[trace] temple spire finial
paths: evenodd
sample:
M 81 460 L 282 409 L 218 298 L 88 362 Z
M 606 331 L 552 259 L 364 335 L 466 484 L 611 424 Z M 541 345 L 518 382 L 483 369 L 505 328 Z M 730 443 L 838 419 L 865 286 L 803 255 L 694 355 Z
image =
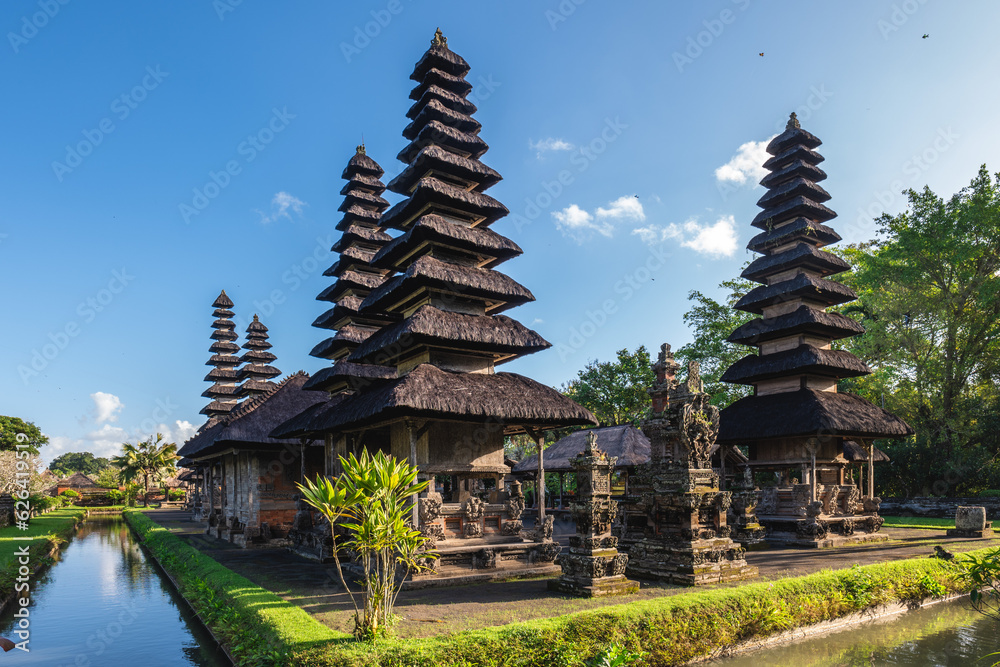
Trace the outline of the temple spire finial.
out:
M 796 129 L 800 129 L 800 124 L 798 120 L 795 112 L 791 112 L 789 119 L 786 125 L 786 130 Z
M 438 27 L 435 32 L 434 37 L 431 43 L 432 46 L 443 46 L 447 47 L 447 38 L 443 36 L 441 29 Z
M 366 155 L 366 150 L 365 145 L 362 141 L 362 143 L 356 147 L 356 154 L 361 155 Z

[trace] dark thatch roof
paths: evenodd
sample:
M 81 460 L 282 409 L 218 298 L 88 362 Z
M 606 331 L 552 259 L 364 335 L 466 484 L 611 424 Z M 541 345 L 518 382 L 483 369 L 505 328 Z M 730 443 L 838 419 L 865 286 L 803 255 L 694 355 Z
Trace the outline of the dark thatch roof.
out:
M 358 242 L 369 246 L 380 247 L 384 244 L 392 240 L 392 237 L 381 231 L 372 227 L 365 227 L 358 225 L 350 225 L 344 231 L 343 235 L 335 243 L 331 249 L 334 252 L 343 252 L 344 249 Z
M 591 413 L 555 390 L 523 376 L 510 373 L 485 374 L 452 372 L 439 369 L 429 364 L 421 364 L 405 376 L 349 398 L 332 410 L 327 411 L 318 422 L 319 429 L 324 431 L 353 430 L 399 418 L 436 419 L 496 423 L 509 433 L 518 432 L 522 427 L 539 428 L 596 424 L 596 420 Z
M 801 389 L 797 391 L 747 397 L 740 399 L 721 411 L 721 421 L 718 441 L 736 443 L 785 437 L 820 437 L 841 435 L 868 438 L 910 436 L 914 431 L 904 421 L 862 398 L 853 394 L 816 391 L 811 389 Z
M 853 440 L 843 440 L 843 453 L 845 460 L 853 462 L 865 462 L 869 459 L 866 449 Z M 873 462 L 886 462 L 890 461 L 890 457 L 881 449 L 873 445 Z
M 219 329 L 212 332 L 210 338 L 217 340 L 223 340 L 230 341 L 237 340 L 239 336 L 234 330 Z
M 551 445 L 543 453 L 543 462 L 546 472 L 569 472 L 573 470 L 569 460 L 580 455 L 586 450 L 588 434 L 593 433 L 597 436 L 597 448 L 609 455 L 618 458 L 614 467 L 619 469 L 649 463 L 651 454 L 650 441 L 637 427 L 629 424 L 580 430 L 567 435 Z M 512 473 L 533 473 L 537 471 L 537 453 L 523 459 L 513 467 Z
M 843 350 L 830 350 L 803 344 L 791 349 L 764 355 L 748 355 L 732 364 L 720 378 L 723 382 L 739 384 L 752 384 L 763 380 L 802 374 L 816 375 L 840 379 L 867 375 L 872 372 L 870 368 L 850 352 Z
M 412 263 L 405 272 L 388 280 L 369 294 L 362 303 L 362 310 L 384 311 L 394 300 L 401 299 L 423 287 L 427 287 L 450 293 L 457 293 L 469 299 L 484 299 L 495 303 L 494 312 L 535 300 L 531 292 L 511 278 L 497 271 L 447 263 L 425 255 Z
M 359 150 L 349 161 L 342 174 L 342 179 L 349 180 L 355 174 L 363 174 L 377 178 L 381 177 L 384 171 L 375 161 Z
M 823 156 L 816 152 L 801 145 L 794 145 L 781 153 L 769 159 L 762 164 L 763 168 L 773 171 L 777 170 L 781 170 L 795 161 L 800 161 L 814 165 L 821 163 L 826 159 Z
M 222 290 L 220 294 L 212 304 L 213 308 L 219 308 L 228 309 L 232 308 L 234 304 L 230 298 L 226 295 L 225 290 Z
M 213 311 L 213 317 L 220 318 L 230 318 L 235 315 L 234 311 L 228 309 L 222 308 L 218 308 Z
M 489 149 L 488 144 L 477 135 L 466 133 L 433 119 L 420 130 L 415 139 L 400 151 L 397 156 L 399 160 L 409 164 L 421 149 L 430 145 L 446 146 L 476 159 L 482 156 Z
M 730 342 L 748 345 L 756 345 L 769 340 L 802 333 L 808 333 L 834 340 L 850 337 L 864 333 L 864 327 L 853 319 L 837 313 L 829 313 L 803 305 L 789 313 L 771 318 L 756 318 L 736 329 L 727 339 Z
M 355 294 L 360 290 L 366 292 L 382 284 L 385 279 L 383 275 L 362 271 L 347 270 L 341 273 L 337 281 L 323 290 L 316 298 L 318 300 L 338 302 L 352 290 Z
M 788 249 L 774 254 L 760 257 L 753 261 L 741 274 L 746 279 L 766 284 L 767 277 L 795 268 L 806 268 L 817 273 L 821 276 L 828 276 L 849 270 L 850 266 L 847 262 L 833 254 L 816 248 L 809 243 L 801 242 Z
M 757 202 L 758 206 L 765 208 L 772 208 L 796 197 L 800 196 L 815 202 L 821 203 L 830 200 L 831 196 L 824 188 L 808 179 L 797 177 L 792 177 L 784 182 L 774 182 L 771 187 Z
M 783 182 L 789 178 L 800 177 L 816 182 L 827 179 L 827 174 L 817 166 L 801 160 L 795 160 L 781 168 L 771 172 L 762 178 L 759 184 L 767 188 L 777 183 Z
M 381 222 L 382 226 L 405 230 L 430 205 L 437 205 L 475 218 L 478 225 L 488 225 L 505 216 L 510 211 L 502 203 L 488 195 L 474 191 L 470 192 L 433 177 L 420 178 L 410 197 L 396 204 L 382 215 Z
M 74 489 L 99 489 L 100 487 L 89 477 L 81 472 L 77 472 L 57 482 L 58 487 L 70 487 Z
M 276 360 L 277 356 L 272 353 L 257 349 L 251 349 L 240 357 L 241 362 L 246 363 L 260 362 L 269 363 Z
M 251 377 L 264 377 L 268 378 L 280 375 L 280 370 L 272 366 L 263 364 L 249 364 L 241 367 L 236 375 L 240 380 Z
M 352 175 L 348 181 L 341 189 L 340 194 L 346 195 L 348 191 L 362 189 L 366 189 L 370 192 L 380 193 L 385 190 L 385 185 L 376 177 L 367 174 L 357 173 Z
M 234 343 L 227 341 L 217 341 L 210 346 L 209 351 L 215 353 L 232 353 L 237 352 L 240 348 L 240 346 Z
M 423 80 L 429 70 L 434 69 L 448 73 L 456 77 L 462 77 L 469 72 L 470 66 L 463 58 L 449 49 L 446 44 L 434 44 L 427 50 L 416 64 L 409 78 L 418 82 Z
M 406 117 L 412 119 L 416 118 L 419 114 L 423 107 L 433 99 L 439 100 L 451 108 L 464 114 L 469 115 L 474 114 L 477 110 L 476 105 L 467 99 L 440 86 L 431 83 L 423 92 L 419 100 L 414 103 L 406 113 Z
M 439 69 L 432 68 L 427 71 L 418 85 L 413 88 L 409 94 L 409 98 L 415 100 L 419 100 L 430 86 L 438 86 L 460 96 L 466 96 L 472 89 L 472 84 L 467 81 L 461 76 L 455 76 Z
M 322 369 L 313 375 L 303 388 L 309 390 L 334 391 L 337 386 L 353 391 L 360 391 L 368 388 L 377 382 L 397 379 L 397 372 L 395 367 L 356 363 L 343 360 L 336 362 L 333 366 Z
M 205 381 L 212 382 L 220 380 L 234 380 L 237 376 L 237 372 L 235 368 L 215 368 L 206 375 L 204 379 Z
M 836 213 L 824 205 L 802 196 L 797 196 L 776 206 L 761 211 L 751 222 L 752 226 L 762 229 L 767 229 L 777 225 L 784 221 L 800 216 L 809 218 L 819 222 L 824 222 L 836 217 Z
M 366 205 L 376 208 L 377 210 L 381 210 L 389 206 L 389 202 L 380 196 L 361 189 L 350 189 L 345 195 L 345 200 L 337 210 L 344 212 L 350 211 L 352 207 L 359 206 L 363 208 Z
M 211 356 L 209 361 L 205 365 L 233 366 L 237 365 L 240 363 L 237 357 L 230 355 L 220 355 L 216 354 Z
M 401 322 L 384 327 L 364 341 L 351 355 L 350 361 L 373 361 L 383 364 L 393 362 L 398 358 L 409 354 L 416 346 L 429 345 L 451 349 L 484 352 L 504 357 L 506 361 L 551 347 L 541 336 L 511 318 L 504 316 L 473 315 L 443 311 L 431 305 L 423 305 L 410 316 Z
M 393 192 L 407 194 L 413 190 L 419 180 L 430 171 L 446 173 L 450 176 L 475 185 L 472 189 L 476 191 L 482 191 L 502 180 L 500 174 L 477 159 L 466 158 L 434 145 L 430 145 L 421 149 L 412 162 L 397 176 L 390 182 L 389 187 Z
M 784 132 L 773 138 L 765 149 L 771 155 L 777 155 L 794 146 L 801 145 L 810 149 L 814 149 L 822 145 L 822 141 L 816 136 L 800 127 L 787 127 Z
M 764 285 L 751 290 L 735 304 L 734 308 L 748 312 L 762 314 L 765 307 L 788 301 L 799 297 L 829 305 L 837 305 L 855 300 L 858 296 L 851 288 L 831 280 L 813 277 L 800 272 L 793 278 L 769 285 Z
M 817 247 L 826 246 L 841 240 L 841 236 L 830 227 L 821 224 L 803 217 L 799 217 L 774 229 L 763 232 L 753 237 L 747 245 L 748 249 L 759 252 L 764 252 L 769 249 L 798 240 L 806 241 Z
M 311 406 L 326 401 L 326 397 L 321 393 L 301 389 L 310 376 L 300 371 L 273 385 L 266 393 L 247 399 L 227 415 L 219 417 L 214 423 L 209 422 L 178 451 L 179 456 L 190 458 L 201 457 L 233 447 L 248 448 L 256 447 L 266 449 L 273 445 L 283 446 L 284 442 L 273 438 L 269 435 L 273 428 Z
M 230 330 L 235 328 L 235 323 L 227 318 L 220 318 L 213 321 L 211 327 L 217 329 L 223 329 Z
M 227 384 L 215 383 L 210 388 L 205 390 L 200 396 L 211 398 L 223 398 L 228 396 L 232 396 L 236 394 L 236 386 L 232 384 Z
M 310 351 L 310 355 L 318 358 L 331 359 L 342 355 L 346 352 L 352 351 L 362 342 L 372 335 L 374 329 L 349 325 L 340 328 L 335 335 L 320 342 Z
M 414 225 L 405 233 L 384 246 L 372 259 L 372 263 L 380 268 L 398 270 L 404 268 L 404 263 L 410 258 L 416 247 L 425 242 L 439 247 L 443 246 L 481 257 L 493 257 L 494 259 L 484 264 L 484 268 L 491 268 L 522 253 L 520 247 L 509 239 L 487 228 L 470 227 L 454 224 L 435 214 L 428 214 L 420 217 Z
M 434 119 L 468 134 L 478 134 L 481 129 L 481 124 L 471 116 L 451 108 L 438 99 L 430 99 L 420 110 L 415 119 L 405 127 L 402 133 L 405 138 L 411 140 L 415 138 L 421 128 Z

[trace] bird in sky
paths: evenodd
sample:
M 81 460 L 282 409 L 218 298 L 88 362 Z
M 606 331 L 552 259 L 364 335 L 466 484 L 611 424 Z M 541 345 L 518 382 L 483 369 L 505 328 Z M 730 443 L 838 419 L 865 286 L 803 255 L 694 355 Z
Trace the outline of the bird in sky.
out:
M 929 38 L 929 34 L 926 34 L 926 33 L 922 35 L 922 39 L 926 39 Z
M 761 57 L 763 57 L 764 56 L 764 52 L 760 52 L 759 55 Z

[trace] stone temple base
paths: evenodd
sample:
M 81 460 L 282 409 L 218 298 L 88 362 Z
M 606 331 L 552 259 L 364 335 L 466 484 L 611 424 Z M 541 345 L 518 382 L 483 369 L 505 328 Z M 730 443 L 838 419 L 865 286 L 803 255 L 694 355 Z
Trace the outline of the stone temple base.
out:
M 561 577 L 548 581 L 548 590 L 559 592 L 579 597 L 600 597 L 614 595 L 626 595 L 638 592 L 640 583 L 628 579 L 623 575 L 617 575 L 593 580 L 589 583 L 572 580 Z
M 570 552 L 561 554 L 558 560 L 563 574 L 557 579 L 549 581 L 547 585 L 550 590 L 581 597 L 597 597 L 635 593 L 640 588 L 638 583 L 627 579 L 624 575 L 629 556 L 619 553 L 615 547 L 593 549 L 571 546 Z
M 562 572 L 554 562 L 561 549 L 559 544 L 550 540 L 539 542 L 526 541 L 514 536 L 502 541 L 492 538 L 473 538 L 439 541 L 434 548 L 439 554 L 433 570 L 408 577 L 401 587 L 405 590 L 462 585 L 481 582 L 550 575 Z
M 643 539 L 629 546 L 629 559 L 626 575 L 642 579 L 652 579 L 672 584 L 692 586 L 740 580 L 757 576 L 757 568 L 748 564 L 744 557 L 744 549 L 727 537 L 692 541 L 685 544 L 671 544 L 657 539 Z
M 777 516 L 769 516 L 759 517 L 760 521 L 767 527 L 767 544 L 804 548 L 833 548 L 852 545 L 885 542 L 890 538 L 878 532 L 884 520 L 876 515 L 865 516 L 821 516 L 816 520 L 805 518 Z
M 988 539 L 994 537 L 994 532 L 990 521 L 983 530 L 966 529 L 948 529 L 946 532 L 948 537 L 960 537 L 967 538 Z

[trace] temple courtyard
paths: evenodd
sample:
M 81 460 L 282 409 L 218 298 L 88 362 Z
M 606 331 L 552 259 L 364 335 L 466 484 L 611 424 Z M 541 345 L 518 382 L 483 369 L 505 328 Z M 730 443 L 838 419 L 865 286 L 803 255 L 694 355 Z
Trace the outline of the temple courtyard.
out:
M 637 594 L 620 597 L 574 598 L 547 590 L 550 577 L 526 579 L 402 591 L 395 608 L 400 617 L 394 633 L 401 638 L 432 636 L 566 614 L 661 597 L 743 585 L 742 581 L 691 588 L 643 580 Z M 246 550 L 204 534 L 200 524 L 191 521 L 187 510 L 151 510 L 146 514 L 198 550 L 260 586 L 305 609 L 319 621 L 336 630 L 351 633 L 351 606 L 336 578 L 335 565 L 318 563 L 284 550 Z M 954 553 L 1000 545 L 1000 539 L 948 538 L 944 529 L 901 528 L 886 526 L 881 531 L 889 538 L 886 542 L 827 549 L 768 548 L 746 552 L 747 563 L 757 568 L 760 576 L 748 581 L 767 581 L 817 572 L 926 556 L 930 556 L 938 545 Z M 569 526 L 557 524 L 554 538 L 564 546 L 569 542 Z

